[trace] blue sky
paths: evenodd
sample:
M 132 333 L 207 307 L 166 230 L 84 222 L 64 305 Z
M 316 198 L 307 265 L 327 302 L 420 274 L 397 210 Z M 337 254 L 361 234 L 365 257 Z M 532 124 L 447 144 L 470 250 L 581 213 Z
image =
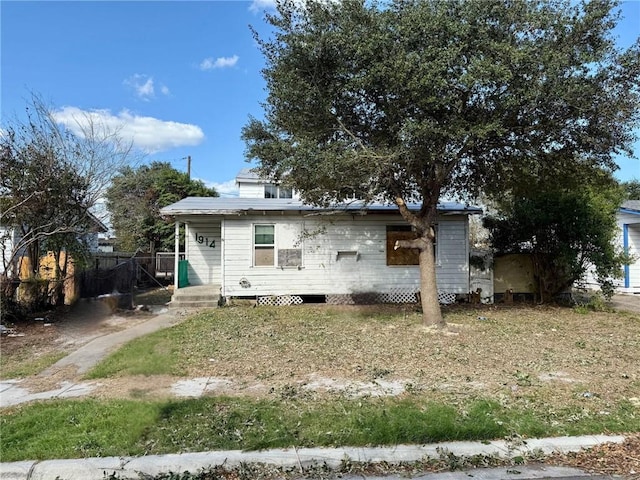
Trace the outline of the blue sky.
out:
M 247 166 L 240 134 L 250 115 L 262 117 L 261 103 L 267 95 L 260 71 L 265 62 L 250 32 L 249 24 L 264 36 L 269 32 L 262 13 L 272 7 L 273 0 L 237 1 L 100 1 L 40 2 L 3 0 L 0 4 L 1 25 L 0 106 L 3 122 L 10 116 L 23 113 L 31 92 L 37 93 L 54 107 L 60 121 L 68 120 L 82 112 L 91 112 L 110 125 L 123 125 L 121 135 L 132 136 L 134 144 L 146 153 L 145 161 L 159 160 L 168 161 L 177 169 L 187 171 L 187 155 L 192 157 L 191 175 L 215 187 L 224 195 L 234 195 L 234 179 L 239 170 Z M 624 18 L 616 32 L 621 46 L 629 46 L 640 34 L 640 1 L 623 2 Z M 621 180 L 640 179 L 640 160 L 619 159 L 621 170 L 615 175 Z M 640 156 L 639 141 L 636 145 L 636 155 Z

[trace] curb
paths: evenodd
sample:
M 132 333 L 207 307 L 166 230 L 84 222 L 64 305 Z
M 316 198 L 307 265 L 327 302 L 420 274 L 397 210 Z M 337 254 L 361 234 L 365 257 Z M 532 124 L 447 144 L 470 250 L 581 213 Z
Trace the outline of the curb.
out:
M 153 477 L 161 474 L 189 472 L 194 473 L 220 465 L 234 467 L 243 464 L 262 463 L 280 467 L 299 468 L 322 465 L 336 470 L 346 459 L 353 462 L 388 463 L 414 462 L 429 458 L 439 458 L 440 452 L 445 451 L 460 457 L 479 455 L 495 456 L 507 459 L 539 453 L 572 452 L 604 443 L 622 443 L 625 436 L 594 435 L 596 436 L 564 437 L 526 440 L 517 445 L 506 441 L 493 441 L 485 444 L 476 442 L 451 442 L 419 446 L 403 445 L 392 447 L 364 448 L 347 447 L 341 448 L 325 448 L 279 449 L 249 452 L 239 450 L 132 457 L 113 457 L 0 463 L 0 478 L 7 480 L 101 480 L 112 474 L 119 479 L 139 479 L 145 475 Z M 482 469 L 474 470 L 473 476 L 478 479 L 516 478 L 522 480 L 541 478 L 604 478 L 591 476 L 577 469 L 552 467 L 517 467 L 518 474 L 500 469 Z M 446 474 L 427 474 L 417 478 L 436 480 L 468 479 L 470 474 L 462 472 L 451 472 Z M 397 476 L 387 476 L 387 480 L 402 478 Z M 366 478 L 361 475 L 356 478 Z

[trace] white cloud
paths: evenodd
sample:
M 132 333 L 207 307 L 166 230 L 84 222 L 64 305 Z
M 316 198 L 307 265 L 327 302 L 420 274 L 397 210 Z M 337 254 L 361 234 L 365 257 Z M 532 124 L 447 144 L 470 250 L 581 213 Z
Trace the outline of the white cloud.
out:
M 249 8 L 250 12 L 257 13 L 270 9 L 274 9 L 276 1 L 274 0 L 253 0 Z
M 239 59 L 238 55 L 234 55 L 231 57 L 221 57 L 214 59 L 211 57 L 204 59 L 200 64 L 200 69 L 204 71 L 214 69 L 223 68 L 227 68 L 232 67 L 236 65 Z
M 123 81 L 124 84 L 132 88 L 137 96 L 143 100 L 148 101 L 156 96 L 155 83 L 153 77 L 142 74 L 135 74 Z M 169 90 L 167 86 L 161 84 L 160 91 L 163 95 L 169 95 Z
M 90 124 L 94 128 L 102 128 L 108 132 L 116 132 L 124 140 L 133 142 L 133 146 L 147 153 L 154 153 L 177 147 L 198 145 L 206 138 L 201 128 L 195 125 L 170 121 L 166 121 L 151 117 L 146 117 L 133 114 L 126 109 L 117 114 L 113 114 L 107 109 L 85 111 L 75 107 L 65 107 L 52 113 L 55 121 L 63 125 L 77 135 L 82 137 L 84 129 Z
M 238 197 L 239 193 L 239 190 L 237 185 L 235 179 L 221 183 L 211 182 L 203 180 L 203 181 L 208 188 L 215 188 L 215 189 L 221 197 L 229 198 L 230 197 Z

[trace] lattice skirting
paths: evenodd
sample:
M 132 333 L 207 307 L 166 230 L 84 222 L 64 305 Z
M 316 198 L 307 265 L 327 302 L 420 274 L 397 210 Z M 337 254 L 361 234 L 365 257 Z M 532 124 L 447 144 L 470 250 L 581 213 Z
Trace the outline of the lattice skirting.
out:
M 280 306 L 299 305 L 303 303 L 302 297 L 295 295 L 282 295 L 280 296 L 265 296 L 257 298 L 257 304 L 260 305 Z
M 365 304 L 372 304 L 389 303 L 393 304 L 412 303 L 416 303 L 418 299 L 416 292 L 404 290 L 397 290 L 389 292 L 381 293 L 372 292 L 368 292 L 349 294 L 336 294 L 326 295 L 326 304 L 342 305 Z
M 438 295 L 438 300 L 440 304 L 446 305 L 453 304 L 456 302 L 456 298 L 457 298 L 455 293 L 451 293 L 441 292 L 439 290 Z
M 389 304 L 396 304 L 417 303 L 419 300 L 419 294 L 413 291 L 397 289 L 392 291 L 383 293 L 369 292 L 346 294 L 331 294 L 325 296 L 325 303 L 335 305 L 346 305 Z M 297 295 L 282 295 L 278 296 L 258 296 L 256 305 L 282 306 L 295 305 L 299 305 L 303 303 L 302 297 Z M 455 303 L 457 299 L 456 293 L 438 292 L 438 300 L 440 304 L 446 305 Z

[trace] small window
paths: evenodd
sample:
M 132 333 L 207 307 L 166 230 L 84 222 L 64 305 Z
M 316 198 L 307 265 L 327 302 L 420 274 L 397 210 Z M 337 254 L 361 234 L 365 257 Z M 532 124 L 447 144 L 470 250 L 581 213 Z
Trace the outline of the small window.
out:
M 265 185 L 264 188 L 264 198 L 278 198 L 277 193 L 277 186 L 273 185 Z
M 254 225 L 254 266 L 275 266 L 275 230 L 274 225 Z

